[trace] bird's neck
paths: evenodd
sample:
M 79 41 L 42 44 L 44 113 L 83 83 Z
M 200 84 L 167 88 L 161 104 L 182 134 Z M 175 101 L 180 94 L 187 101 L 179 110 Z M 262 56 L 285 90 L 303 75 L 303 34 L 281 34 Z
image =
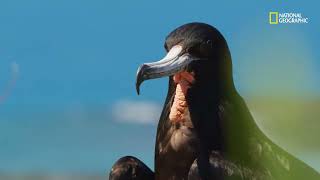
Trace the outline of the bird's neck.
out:
M 189 109 L 191 120 L 201 140 L 202 138 L 204 143 L 208 143 L 207 145 L 209 149 L 212 149 L 224 151 L 225 147 L 225 143 L 224 134 L 228 133 L 226 128 L 224 125 L 225 121 L 229 121 L 222 117 L 221 116 L 221 108 L 224 108 L 224 102 L 231 100 L 238 97 L 238 95 L 235 89 L 232 77 L 232 71 L 231 58 L 229 53 L 229 56 L 219 57 L 221 60 L 216 61 L 212 60 L 211 62 L 223 62 L 223 64 L 209 64 L 206 66 L 201 68 L 201 72 L 195 72 L 196 76 L 195 84 L 188 91 L 187 97 L 186 97 Z
M 221 92 L 219 91 L 219 87 L 213 86 L 204 88 L 190 88 L 188 92 L 187 99 L 188 106 L 191 120 L 194 127 L 200 139 L 204 143 L 209 143 L 204 145 L 210 149 L 221 150 L 223 149 L 223 140 L 222 133 L 223 129 L 221 125 L 221 120 L 219 116 L 219 108 L 220 102 L 223 97 Z

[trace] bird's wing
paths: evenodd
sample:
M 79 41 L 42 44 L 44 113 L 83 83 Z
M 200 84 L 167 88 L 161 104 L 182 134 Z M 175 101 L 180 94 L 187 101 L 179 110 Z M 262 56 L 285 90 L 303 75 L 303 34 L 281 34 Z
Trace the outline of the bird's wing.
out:
M 266 136 L 265 138 L 261 138 L 257 140 L 254 144 L 259 150 L 252 154 L 253 160 L 260 166 L 262 166 L 269 171 L 274 179 L 293 180 L 307 179 L 310 180 L 320 180 L 320 174 L 315 170 L 302 161 L 298 159 L 272 142 Z
M 226 102 L 223 106 L 222 116 L 226 122 L 231 122 L 229 132 L 235 133 L 229 141 L 232 145 L 230 149 L 233 150 L 233 154 L 242 153 L 235 158 L 246 157 L 241 160 L 255 169 L 263 169 L 269 173 L 273 179 L 289 180 L 308 179 L 320 180 L 320 176 L 319 173 L 303 162 L 296 158 L 276 144 L 264 134 L 256 124 L 243 99 L 239 96 L 230 103 Z
M 226 179 L 235 180 L 270 180 L 271 178 L 270 174 L 266 171 L 253 170 L 250 168 L 243 165 L 237 164 L 233 162 L 229 161 L 225 159 L 220 155 L 216 152 L 212 152 L 210 156 L 210 161 L 209 159 L 210 165 L 209 172 L 207 172 L 208 176 L 207 180 L 208 179 L 222 180 Z M 188 179 L 191 180 L 201 180 L 199 169 L 198 167 L 199 163 L 197 159 L 193 162 L 193 163 L 189 170 Z

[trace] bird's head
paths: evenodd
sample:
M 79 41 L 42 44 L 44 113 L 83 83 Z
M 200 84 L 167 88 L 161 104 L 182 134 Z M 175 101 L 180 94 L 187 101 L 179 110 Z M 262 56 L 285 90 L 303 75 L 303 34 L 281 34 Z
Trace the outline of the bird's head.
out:
M 137 92 L 139 95 L 141 85 L 143 81 L 168 76 L 173 79 L 176 84 L 180 82 L 184 84 L 186 88 L 192 87 L 196 82 L 217 81 L 223 77 L 222 84 L 228 84 L 232 81 L 231 72 L 231 59 L 227 44 L 223 36 L 217 29 L 207 24 L 201 23 L 189 23 L 179 27 L 170 33 L 166 38 L 164 46 L 167 52 L 166 56 L 162 59 L 158 61 L 149 63 L 145 63 L 140 66 L 137 72 L 136 87 Z

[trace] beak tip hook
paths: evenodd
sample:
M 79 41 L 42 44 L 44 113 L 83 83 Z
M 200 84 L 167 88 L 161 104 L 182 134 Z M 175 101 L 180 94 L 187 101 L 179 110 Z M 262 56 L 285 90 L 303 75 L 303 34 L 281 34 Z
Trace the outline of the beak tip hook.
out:
M 142 64 L 144 65 L 141 65 L 138 69 L 136 76 L 136 91 L 139 96 L 140 94 L 140 86 L 143 81 L 143 79 L 142 75 L 144 70 L 143 71 L 143 67 L 146 65 Z
M 140 89 L 138 84 L 136 84 L 136 91 L 139 96 L 140 94 Z

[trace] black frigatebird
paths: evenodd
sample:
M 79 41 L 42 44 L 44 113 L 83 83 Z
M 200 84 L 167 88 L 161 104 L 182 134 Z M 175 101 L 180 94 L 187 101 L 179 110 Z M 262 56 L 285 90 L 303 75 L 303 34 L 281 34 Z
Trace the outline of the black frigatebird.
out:
M 122 179 L 145 179 L 168 180 L 199 179 L 205 180 L 238 179 L 251 180 L 268 179 L 283 180 L 320 179 L 319 173 L 275 144 L 258 128 L 245 103 L 235 88 L 233 81 L 231 56 L 226 40 L 216 28 L 204 23 L 190 23 L 179 27 L 168 35 L 165 42 L 165 48 L 168 53 L 162 60 L 155 62 L 142 64 L 138 69 L 136 85 L 138 94 L 140 85 L 145 80 L 169 76 L 169 87 L 167 96 L 158 126 L 155 151 L 155 173 L 135 157 L 125 157 L 116 162 L 110 173 L 109 180 Z

